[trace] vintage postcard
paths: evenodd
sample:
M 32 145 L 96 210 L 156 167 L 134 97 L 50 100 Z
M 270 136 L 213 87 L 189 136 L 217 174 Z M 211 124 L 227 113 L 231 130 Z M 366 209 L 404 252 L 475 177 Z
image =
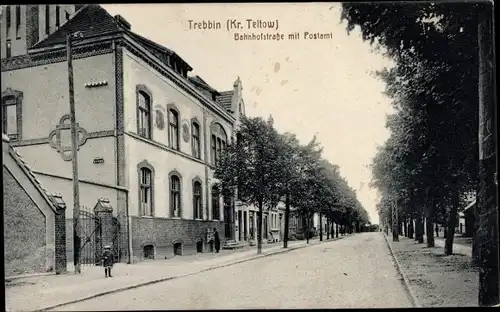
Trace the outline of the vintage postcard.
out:
M 5 300 L 7 311 L 66 311 L 214 309 L 375 308 L 493 306 L 499 303 L 498 208 L 494 21 L 493 2 L 394 2 L 248 3 L 162 3 L 1 5 L 0 17 Z

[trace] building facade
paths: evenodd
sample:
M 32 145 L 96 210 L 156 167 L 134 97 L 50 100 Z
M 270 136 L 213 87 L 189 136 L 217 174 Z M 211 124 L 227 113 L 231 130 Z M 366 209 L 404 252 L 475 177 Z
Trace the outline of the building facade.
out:
M 3 128 L 15 145 L 28 160 L 44 185 L 60 191 L 69 207 L 73 207 L 71 152 L 71 143 L 69 133 L 68 66 L 66 60 L 66 36 L 81 30 L 83 37 L 73 43 L 74 92 L 78 130 L 78 153 L 80 196 L 80 205 L 93 208 L 101 197 L 107 198 L 119 223 L 118 255 L 121 261 L 131 262 L 149 258 L 162 258 L 207 250 L 207 232 L 216 227 L 224 240 L 235 240 L 238 236 L 240 215 L 245 220 L 245 211 L 236 212 L 234 199 L 224 199 L 216 193 L 217 180 L 213 176 L 214 165 L 225 146 L 230 143 L 240 115 L 244 113 L 244 104 L 241 93 L 242 85 L 238 77 L 230 91 L 219 92 L 211 87 L 200 77 L 187 75 L 193 69 L 175 52 L 132 32 L 130 24 L 120 16 L 112 17 L 99 5 L 86 5 L 54 32 L 31 47 L 27 53 L 2 59 L 2 92 Z M 67 209 L 68 257 L 72 259 L 72 209 Z
M 82 5 L 3 5 L 1 11 L 1 19 L 0 28 L 2 39 L 2 44 L 0 50 L 2 58 L 8 58 L 21 55 L 25 55 L 29 49 L 38 42 L 46 38 L 58 29 L 68 21 Z

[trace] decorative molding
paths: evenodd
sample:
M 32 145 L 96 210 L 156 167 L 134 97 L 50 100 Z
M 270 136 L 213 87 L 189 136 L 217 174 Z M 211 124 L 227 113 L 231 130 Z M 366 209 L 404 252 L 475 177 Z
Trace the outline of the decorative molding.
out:
M 195 158 L 188 154 L 179 151 L 169 147 L 161 143 L 143 138 L 138 135 L 134 133 L 129 132 L 125 132 L 125 134 L 143 142 L 154 146 L 169 152 L 171 152 L 175 154 L 204 165 L 211 166 L 202 160 Z
M 56 129 L 51 132 L 48 137 L 50 146 L 55 149 L 61 156 L 64 161 L 71 161 L 72 159 L 71 127 L 70 118 L 70 114 L 66 114 L 61 117 L 58 125 L 56 125 Z M 84 145 L 88 137 L 88 133 L 85 129 L 80 127 L 78 123 L 76 125 L 78 135 L 78 139 L 77 150 L 79 150 L 80 146 Z M 61 135 L 62 131 L 69 131 L 69 144 L 64 144 L 68 142 L 62 142 Z
M 187 121 L 184 120 L 182 123 L 182 137 L 185 143 L 188 143 L 190 140 L 190 127 Z
M 42 138 L 30 139 L 12 142 L 10 144 L 15 147 L 24 146 L 35 145 L 46 144 L 50 143 L 50 138 L 48 137 L 46 138 Z M 94 139 L 98 138 L 111 137 L 115 135 L 115 131 L 113 130 L 105 130 L 101 131 L 91 132 L 87 133 L 87 139 Z
M 1 59 L 1 72 L 39 66 L 67 61 L 65 48 L 58 50 L 33 54 L 28 54 L 9 58 Z M 73 59 L 77 59 L 86 58 L 99 55 L 112 53 L 113 51 L 111 41 L 106 42 L 102 42 L 73 47 Z
M 101 81 L 97 82 L 93 82 L 87 83 L 84 85 L 86 89 L 87 88 L 94 88 L 108 85 L 108 82 L 106 81 Z
M 165 116 L 163 112 L 159 109 L 155 109 L 154 111 L 155 115 L 155 123 L 156 127 L 160 130 L 164 130 L 165 128 Z

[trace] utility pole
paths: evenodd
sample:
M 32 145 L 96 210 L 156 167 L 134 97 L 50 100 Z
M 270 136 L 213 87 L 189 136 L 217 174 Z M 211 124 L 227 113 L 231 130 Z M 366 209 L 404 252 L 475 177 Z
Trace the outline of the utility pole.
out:
M 499 271 L 499 228 L 497 194 L 497 183 L 496 179 L 497 171 L 496 155 L 497 151 L 496 140 L 496 96 L 494 42 L 494 11 L 492 3 L 486 3 L 481 6 L 478 16 L 479 77 L 478 91 L 479 97 L 479 127 L 478 131 L 479 155 L 479 188 L 477 194 L 477 206 L 479 218 L 479 228 L 478 232 L 479 244 L 479 293 L 478 300 L 479 306 L 492 306 L 499 303 L 500 280 Z
M 78 221 L 80 213 L 79 178 L 78 171 L 78 132 L 76 120 L 74 90 L 73 68 L 72 59 L 72 39 L 77 36 L 82 36 L 82 33 L 68 34 L 66 40 L 67 60 L 68 68 L 69 96 L 71 129 L 72 157 L 73 192 L 73 199 L 74 203 L 73 212 L 73 246 L 74 258 L 75 274 L 81 273 L 80 260 L 80 251 L 81 243 L 80 232 L 78 224 Z

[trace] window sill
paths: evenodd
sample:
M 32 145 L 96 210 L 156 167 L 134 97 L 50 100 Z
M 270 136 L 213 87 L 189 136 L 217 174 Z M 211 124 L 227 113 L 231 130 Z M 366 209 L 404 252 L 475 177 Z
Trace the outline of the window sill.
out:
M 200 218 L 196 218 L 193 220 L 198 221 L 202 221 L 204 220 Z
M 179 220 L 183 218 L 179 217 L 170 217 L 170 219 L 174 219 Z
M 142 215 L 139 217 L 144 218 L 153 219 L 154 217 L 155 216 L 146 215 Z

